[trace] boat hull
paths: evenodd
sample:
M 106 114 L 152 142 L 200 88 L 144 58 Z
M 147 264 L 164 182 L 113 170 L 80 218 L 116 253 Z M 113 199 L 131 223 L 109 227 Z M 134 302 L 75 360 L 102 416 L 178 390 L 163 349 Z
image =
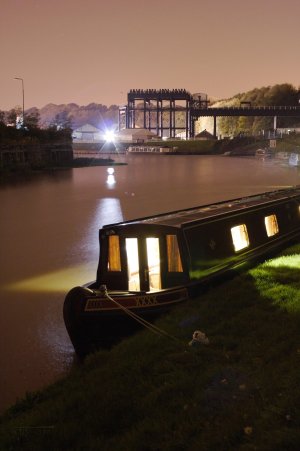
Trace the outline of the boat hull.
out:
M 81 358 L 98 349 L 110 347 L 121 339 L 144 327 L 143 320 L 151 322 L 155 321 L 159 316 L 167 312 L 176 305 L 188 299 L 188 290 L 183 287 L 155 292 L 140 293 L 122 292 L 109 292 L 105 294 L 98 290 L 94 290 L 87 287 L 74 287 L 67 295 L 64 304 L 64 319 L 67 330 L 77 355 Z

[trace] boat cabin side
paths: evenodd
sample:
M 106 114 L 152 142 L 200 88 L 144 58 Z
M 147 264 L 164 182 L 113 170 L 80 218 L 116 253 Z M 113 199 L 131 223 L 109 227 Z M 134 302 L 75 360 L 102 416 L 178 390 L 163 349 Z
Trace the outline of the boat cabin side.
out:
M 218 216 L 206 220 L 183 225 L 183 231 L 189 255 L 190 267 L 190 280 L 194 281 L 234 266 L 240 262 L 248 260 L 256 256 L 260 256 L 271 250 L 278 248 L 281 244 L 300 236 L 300 197 L 289 200 L 283 200 L 270 204 L 263 204 L 249 208 L 243 208 L 234 212 Z
M 182 238 L 182 233 L 179 228 L 160 225 L 155 225 L 139 223 L 117 226 L 105 227 L 100 230 L 100 256 L 97 274 L 97 285 L 106 284 L 109 290 L 143 292 L 156 291 L 173 287 L 184 285 L 188 282 L 188 271 Z

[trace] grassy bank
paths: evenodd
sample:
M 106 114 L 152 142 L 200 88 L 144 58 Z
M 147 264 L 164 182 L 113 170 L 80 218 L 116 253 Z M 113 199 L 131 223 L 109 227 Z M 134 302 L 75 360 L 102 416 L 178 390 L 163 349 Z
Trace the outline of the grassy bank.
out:
M 237 137 L 233 139 L 211 140 L 168 140 L 162 143 L 153 141 L 147 143 L 148 145 L 167 146 L 171 148 L 177 148 L 176 152 L 180 154 L 213 155 L 211 154 L 218 155 L 230 151 L 244 149 L 255 152 L 256 149 L 262 146 L 264 147 L 269 145 L 269 140 L 264 139 L 260 139 L 256 137 Z
M 277 141 L 277 148 L 276 146 L 277 151 L 293 152 L 297 152 L 300 153 L 300 135 L 298 134 L 292 133 L 289 135 L 287 135 Z
M 211 154 L 215 153 L 215 150 L 217 141 L 215 140 L 170 140 L 164 141 L 150 141 L 145 144 L 151 146 L 156 146 L 160 147 L 164 146 L 172 148 L 176 148 L 176 152 L 180 154 L 195 154 L 204 155 Z
M 260 148 L 268 148 L 270 144 L 270 139 L 257 137 L 247 136 L 245 137 L 236 137 L 232 139 L 227 138 L 220 140 L 186 140 L 188 141 L 180 140 L 167 140 L 162 144 L 172 148 L 173 147 L 177 148 L 177 152 L 180 154 L 219 155 L 230 151 L 234 155 L 244 154 L 255 155 L 256 150 Z M 278 138 L 276 144 L 276 148 L 274 148 L 274 152 L 296 152 L 300 153 L 300 134 L 291 133 L 290 135 L 283 135 L 282 138 Z M 162 142 L 155 142 L 153 141 L 146 144 L 151 145 L 156 145 L 161 146 Z
M 197 299 L 190 300 L 159 321 L 158 325 L 179 341 L 160 337 L 146 331 L 124 341 L 110 351 L 101 351 L 89 357 L 83 365 L 73 371 L 70 376 L 41 392 L 30 394 L 2 416 L 0 426 L 0 450 L 124 450 L 129 451 L 172 450 L 246 450 L 297 450 L 300 446 L 300 390 L 299 381 L 300 359 L 300 244 L 284 252 L 282 256 L 267 262 L 211 290 Z M 188 346 L 194 330 L 198 330 L 204 331 L 210 341 L 208 345 Z

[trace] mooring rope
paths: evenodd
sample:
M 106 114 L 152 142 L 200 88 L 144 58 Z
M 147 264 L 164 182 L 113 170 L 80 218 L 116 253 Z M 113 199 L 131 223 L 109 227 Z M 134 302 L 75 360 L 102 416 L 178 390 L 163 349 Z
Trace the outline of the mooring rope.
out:
M 158 335 L 160 335 L 166 337 L 175 341 L 178 343 L 183 344 L 177 337 L 175 337 L 162 329 L 159 328 L 153 324 L 149 322 L 127 308 L 111 297 L 108 293 L 106 285 L 101 285 L 100 288 L 100 293 L 115 304 L 129 316 L 131 317 L 143 326 L 152 332 Z

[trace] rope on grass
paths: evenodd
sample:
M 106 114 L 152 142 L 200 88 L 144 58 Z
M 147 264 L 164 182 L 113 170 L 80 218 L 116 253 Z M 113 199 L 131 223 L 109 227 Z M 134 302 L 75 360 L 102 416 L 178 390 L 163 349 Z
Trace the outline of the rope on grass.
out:
M 111 297 L 108 293 L 106 285 L 101 285 L 99 290 L 100 290 L 101 295 L 105 297 L 111 301 L 116 305 L 129 316 L 131 317 L 140 324 L 152 332 L 158 335 L 166 337 L 178 343 L 183 344 L 178 338 L 159 328 L 153 324 L 147 321 L 129 309 L 125 307 L 117 301 Z

